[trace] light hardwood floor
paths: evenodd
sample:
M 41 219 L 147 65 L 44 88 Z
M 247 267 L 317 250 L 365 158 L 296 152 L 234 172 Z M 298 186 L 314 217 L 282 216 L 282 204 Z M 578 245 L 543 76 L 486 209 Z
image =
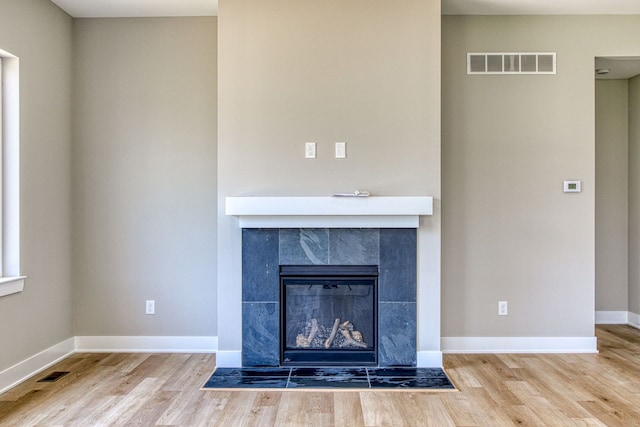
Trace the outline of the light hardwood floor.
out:
M 600 354 L 536 355 L 445 355 L 445 369 L 459 390 L 454 392 L 384 392 L 208 391 L 200 389 L 214 368 L 215 356 L 200 354 L 76 354 L 0 396 L 0 425 L 7 426 L 181 425 L 188 426 L 501 426 L 528 425 L 551 426 L 640 426 L 640 331 L 627 326 L 597 326 Z M 54 383 L 37 383 L 38 379 L 53 371 L 68 371 L 72 372 Z

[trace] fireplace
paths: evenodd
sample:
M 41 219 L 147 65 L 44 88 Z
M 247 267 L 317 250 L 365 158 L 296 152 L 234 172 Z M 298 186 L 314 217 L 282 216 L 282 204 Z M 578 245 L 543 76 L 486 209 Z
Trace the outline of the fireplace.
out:
M 276 367 L 281 364 L 280 333 L 279 266 L 284 265 L 378 265 L 378 367 L 401 366 L 441 367 L 440 334 L 440 222 L 434 215 L 433 196 L 352 197 L 297 197 L 241 196 L 225 198 L 225 218 L 220 218 L 219 245 L 225 249 L 218 252 L 218 339 L 217 364 L 221 367 Z
M 302 265 L 296 266 L 282 265 L 280 269 L 280 358 L 282 366 L 298 365 L 331 366 L 341 365 L 354 366 L 377 366 L 377 306 L 378 266 L 337 266 L 329 265 L 315 266 Z
M 282 279 L 309 280 L 313 277 L 301 271 L 324 274 L 329 272 L 337 282 L 324 282 L 306 283 L 306 288 L 326 285 L 330 288 L 321 290 L 338 293 L 343 291 L 331 286 L 348 284 L 357 276 L 364 276 L 363 282 L 376 282 L 371 291 L 376 297 L 372 303 L 373 326 L 366 326 L 371 320 L 357 320 L 354 313 L 334 311 L 315 317 L 319 327 L 332 328 L 336 318 L 342 323 L 348 320 L 352 326 L 344 325 L 363 334 L 363 342 L 373 348 L 365 351 L 353 348 L 344 348 L 336 354 L 344 359 L 340 364 L 356 366 L 370 365 L 385 366 L 417 366 L 416 353 L 417 315 L 416 304 L 417 260 L 416 229 L 365 228 L 324 228 L 308 229 L 286 228 L 272 229 L 244 228 L 242 232 L 242 367 L 280 366 L 284 364 L 331 365 L 337 363 L 330 360 L 312 361 L 305 350 L 295 347 L 295 340 L 299 334 L 308 339 L 313 317 L 306 313 L 298 313 L 299 323 L 288 332 L 284 330 L 281 318 L 282 310 L 280 271 L 286 272 Z M 370 293 L 362 288 L 357 288 L 360 294 Z M 289 347 L 285 358 L 284 350 Z

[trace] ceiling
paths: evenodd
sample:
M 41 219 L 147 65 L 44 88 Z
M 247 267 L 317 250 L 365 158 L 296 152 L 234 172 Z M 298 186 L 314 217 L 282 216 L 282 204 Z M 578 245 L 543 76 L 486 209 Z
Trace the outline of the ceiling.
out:
M 106 17 L 155 17 L 178 16 L 218 16 L 218 0 L 50 0 L 75 18 Z
M 640 1 L 636 0 L 442 0 L 442 15 L 585 15 L 640 14 Z
M 640 0 L 442 0 L 442 15 L 567 15 L 606 14 L 640 14 Z M 195 16 L 218 16 L 218 0 L 50 0 L 75 18 L 132 17 Z M 597 79 L 627 79 L 640 74 L 640 58 L 621 58 L 596 58 L 595 69 L 609 69 L 608 73 L 600 75 L 596 74 Z
M 595 60 L 596 79 L 628 79 L 640 75 L 640 58 L 636 57 L 597 57 Z M 602 75 L 597 71 L 602 70 Z
M 640 1 L 636 0 L 442 0 L 442 15 L 542 15 L 557 14 L 561 15 L 572 14 L 640 14 Z M 147 17 L 170 16 L 218 16 L 218 0 L 51 0 L 70 15 L 77 18 L 96 17 Z

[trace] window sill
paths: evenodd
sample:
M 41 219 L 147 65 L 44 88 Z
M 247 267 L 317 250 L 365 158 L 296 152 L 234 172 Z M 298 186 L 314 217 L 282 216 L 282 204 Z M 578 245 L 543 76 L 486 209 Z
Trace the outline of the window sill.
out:
M 6 277 L 0 278 L 0 297 L 22 292 L 24 288 L 24 280 L 27 276 L 21 276 L 17 277 Z

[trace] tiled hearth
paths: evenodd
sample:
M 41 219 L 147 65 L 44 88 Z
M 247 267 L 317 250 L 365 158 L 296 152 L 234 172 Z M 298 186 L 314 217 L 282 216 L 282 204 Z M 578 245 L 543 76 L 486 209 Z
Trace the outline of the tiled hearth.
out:
M 218 368 L 203 387 L 207 389 L 302 389 L 377 389 L 381 390 L 406 389 L 410 390 L 423 389 L 454 390 L 454 386 L 441 368 L 407 368 L 403 367 L 383 368 L 367 368 L 363 367 L 345 368 L 325 368 L 300 367 L 296 368 Z
M 247 367 L 276 367 L 280 365 L 279 274 L 279 265 L 375 265 L 379 266 L 378 313 L 378 366 L 416 366 L 416 228 L 391 229 L 385 228 L 321 228 L 309 229 L 287 228 L 274 229 L 244 228 L 242 235 L 242 366 Z

